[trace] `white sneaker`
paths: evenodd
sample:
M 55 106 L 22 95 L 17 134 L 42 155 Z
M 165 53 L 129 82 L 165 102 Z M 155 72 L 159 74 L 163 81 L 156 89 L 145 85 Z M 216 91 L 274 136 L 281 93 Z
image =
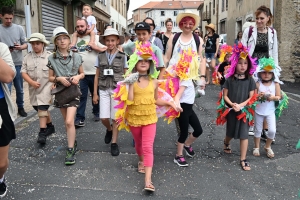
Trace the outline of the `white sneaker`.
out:
M 250 136 L 254 136 L 254 132 L 252 131 L 254 131 L 254 127 L 252 126 L 250 126 L 248 134 Z

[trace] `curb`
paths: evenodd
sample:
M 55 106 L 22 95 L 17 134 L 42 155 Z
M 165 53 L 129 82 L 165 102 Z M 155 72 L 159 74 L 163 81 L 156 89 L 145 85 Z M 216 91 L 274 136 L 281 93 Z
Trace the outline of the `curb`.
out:
M 27 112 L 27 116 L 25 117 L 20 117 L 20 116 L 14 121 L 14 125 L 17 126 L 25 121 L 26 121 L 35 116 L 37 113 L 35 110 L 30 110 L 32 111 Z

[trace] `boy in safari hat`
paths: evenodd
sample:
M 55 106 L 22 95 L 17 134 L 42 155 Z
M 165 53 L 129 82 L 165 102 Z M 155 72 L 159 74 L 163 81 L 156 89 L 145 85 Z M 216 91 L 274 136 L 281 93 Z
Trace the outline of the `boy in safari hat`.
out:
M 113 28 L 107 28 L 104 33 L 105 34 L 100 36 L 100 43 L 107 45 L 107 50 L 99 54 L 96 64 L 97 69 L 94 81 L 94 90 L 93 101 L 96 102 L 98 101 L 100 95 L 100 117 L 102 124 L 107 128 L 106 133 L 104 141 L 107 144 L 111 143 L 111 156 L 119 156 L 119 149 L 117 143 L 118 135 L 118 131 L 117 124 L 115 120 L 115 114 L 116 110 L 114 107 L 117 105 L 115 100 L 112 97 L 113 92 L 117 85 L 117 82 L 122 81 L 127 67 L 126 61 L 127 63 L 126 55 L 122 52 L 118 50 L 118 45 L 122 45 L 124 42 L 124 37 L 119 35 L 118 31 Z M 99 85 L 99 95 L 98 97 L 97 90 Z M 112 119 L 112 125 L 111 127 L 110 119 Z

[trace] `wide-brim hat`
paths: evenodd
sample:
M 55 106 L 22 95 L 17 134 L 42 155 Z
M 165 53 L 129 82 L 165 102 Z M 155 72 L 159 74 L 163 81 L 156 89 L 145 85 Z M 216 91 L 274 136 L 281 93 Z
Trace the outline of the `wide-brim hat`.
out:
M 205 28 L 205 29 L 210 28 L 215 31 L 217 31 L 215 29 L 215 25 L 211 23 L 211 24 L 206 25 Z
M 50 42 L 46 40 L 46 39 L 45 35 L 44 35 L 40 33 L 32 33 L 29 38 L 25 39 L 30 43 L 31 42 L 43 42 L 46 46 L 50 44 Z
M 67 35 L 70 39 L 70 36 L 67 30 L 63 27 L 58 27 L 53 30 L 53 34 L 51 40 L 54 44 L 55 42 L 55 40 L 58 36 L 63 35 Z
M 100 36 L 100 42 L 101 44 L 105 44 L 105 37 L 108 36 L 113 35 L 118 36 L 119 40 L 119 45 L 123 44 L 124 42 L 124 36 L 119 35 L 118 31 L 116 29 L 112 28 L 107 28 L 104 32 L 104 34 Z
M 176 19 L 176 23 L 179 25 L 181 20 L 185 17 L 190 17 L 194 18 L 195 22 L 195 24 L 193 28 L 193 30 L 197 28 L 199 25 L 200 21 L 200 17 L 196 14 L 194 13 L 190 10 L 186 10 L 184 13 L 180 13 L 178 14 Z

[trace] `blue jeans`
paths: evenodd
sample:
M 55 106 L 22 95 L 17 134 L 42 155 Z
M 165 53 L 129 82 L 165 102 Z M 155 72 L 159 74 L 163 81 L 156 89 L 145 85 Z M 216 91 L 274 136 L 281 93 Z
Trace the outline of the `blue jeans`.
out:
M 215 53 L 205 53 L 206 60 L 208 58 L 210 58 L 210 60 L 217 59 L 215 57 Z
M 23 83 L 23 79 L 21 73 L 21 65 L 16 65 L 15 67 L 16 71 L 16 75 L 13 81 L 13 82 L 9 83 L 8 86 L 10 92 L 11 94 L 12 83 L 13 83 L 16 91 L 16 103 L 18 107 L 19 108 L 23 108 L 24 104 L 24 100 Z
M 84 121 L 85 119 L 85 112 L 87 100 L 88 94 L 88 89 L 92 95 L 91 101 L 93 99 L 94 85 L 94 79 L 95 75 L 85 75 L 85 78 L 81 80 L 80 81 L 80 89 L 82 94 L 80 98 L 80 103 L 78 108 L 77 109 L 76 117 L 75 121 L 79 120 Z M 92 101 L 93 110 L 92 108 L 92 113 L 96 115 L 99 115 L 99 101 L 97 104 L 93 104 L 93 102 Z M 98 92 L 98 89 L 97 90 Z

